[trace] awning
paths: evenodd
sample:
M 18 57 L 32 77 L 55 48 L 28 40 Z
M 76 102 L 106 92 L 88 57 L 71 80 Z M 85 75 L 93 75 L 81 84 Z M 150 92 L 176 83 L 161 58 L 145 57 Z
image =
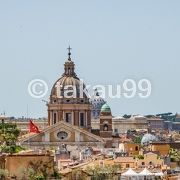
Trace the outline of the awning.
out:
M 123 176 L 137 176 L 138 174 L 130 168 L 126 171 L 126 172 L 121 175 Z
M 143 168 L 145 169 L 138 174 L 138 175 L 143 176 L 150 176 L 154 174 L 152 173 L 146 168 Z
M 153 174 L 156 176 L 163 176 L 165 175 L 161 172 L 158 172 Z

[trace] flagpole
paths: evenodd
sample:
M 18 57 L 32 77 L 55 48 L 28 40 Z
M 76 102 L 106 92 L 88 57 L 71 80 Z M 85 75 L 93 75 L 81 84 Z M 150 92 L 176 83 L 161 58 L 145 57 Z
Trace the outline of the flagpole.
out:
M 27 115 L 28 125 L 28 127 L 30 123 L 29 116 L 29 112 L 28 103 L 27 105 Z M 28 133 L 28 149 L 30 149 L 30 130 Z M 29 127 L 28 128 L 29 130 Z
M 47 101 L 43 99 L 42 102 L 46 103 L 46 107 L 48 105 L 48 101 Z M 45 128 L 45 118 L 43 121 L 43 131 Z

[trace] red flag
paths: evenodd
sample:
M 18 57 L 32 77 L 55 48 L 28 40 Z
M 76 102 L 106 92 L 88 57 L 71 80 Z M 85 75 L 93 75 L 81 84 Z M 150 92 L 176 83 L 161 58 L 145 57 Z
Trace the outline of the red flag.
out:
M 32 121 L 31 119 L 29 122 L 29 132 L 38 133 L 40 133 L 39 129 Z

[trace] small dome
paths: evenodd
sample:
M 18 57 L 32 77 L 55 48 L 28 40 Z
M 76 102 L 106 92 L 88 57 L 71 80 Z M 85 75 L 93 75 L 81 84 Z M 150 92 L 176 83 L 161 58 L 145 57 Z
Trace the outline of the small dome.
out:
M 111 111 L 110 106 L 106 103 L 102 106 L 101 110 L 101 114 L 103 112 L 107 113 L 111 113 Z
M 99 95 L 95 95 L 91 98 L 91 102 L 94 107 L 95 108 L 99 108 L 100 107 L 101 109 L 102 105 L 104 105 L 106 103 L 104 99 L 100 96 Z
M 151 134 L 146 134 L 142 137 L 141 144 L 147 144 L 153 142 L 158 141 L 157 137 Z

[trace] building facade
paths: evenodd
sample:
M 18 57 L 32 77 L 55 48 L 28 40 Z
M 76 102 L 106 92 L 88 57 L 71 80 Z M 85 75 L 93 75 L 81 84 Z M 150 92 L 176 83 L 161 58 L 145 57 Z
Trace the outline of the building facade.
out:
M 109 148 L 111 145 L 109 141 L 112 139 L 112 119 L 111 110 L 108 112 L 101 111 L 101 115 L 102 123 L 107 125 L 108 131 L 104 127 L 100 129 L 98 135 L 91 133 L 91 119 L 92 105 L 88 96 L 83 90 L 86 88 L 85 84 L 81 82 L 75 72 L 75 65 L 71 58 L 71 53 L 69 48 L 68 58 L 64 64 L 64 72 L 60 78 L 55 82 L 52 88 L 49 101 L 47 104 L 48 110 L 48 125 L 41 133 L 37 134 L 32 134 L 28 135 L 21 139 L 20 143 L 28 146 L 33 148 L 48 147 L 57 147 L 63 144 L 69 145 L 84 146 L 98 146 L 103 147 L 107 145 Z

